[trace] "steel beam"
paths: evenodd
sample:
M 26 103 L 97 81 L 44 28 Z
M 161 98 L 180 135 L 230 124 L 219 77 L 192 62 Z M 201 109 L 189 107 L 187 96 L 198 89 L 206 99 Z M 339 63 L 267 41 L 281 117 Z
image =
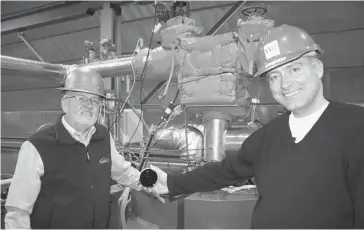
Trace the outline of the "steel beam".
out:
M 141 103 L 142 104 L 146 104 L 150 103 L 161 90 L 166 84 L 167 81 L 160 81 L 157 85 L 145 98 Z
M 209 30 L 206 35 L 215 35 L 224 24 L 239 10 L 241 6 L 245 4 L 248 1 L 237 1 L 227 13 Z
M 26 30 L 38 28 L 43 26 L 47 26 L 68 21 L 75 20 L 80 18 L 87 17 L 92 15 L 98 10 L 102 9 L 104 2 L 100 1 L 94 2 L 93 0 L 88 2 L 83 2 L 69 3 L 61 5 L 57 5 L 53 7 L 45 8 L 35 13 L 20 14 L 20 16 L 13 16 L 2 19 L 1 31 L 2 35 L 4 35 L 15 32 L 21 32 Z M 122 5 L 133 4 L 138 4 L 142 5 L 146 4 L 145 2 L 131 1 L 119 1 L 117 2 L 110 2 L 109 4 L 116 9 Z M 150 5 L 154 2 L 149 2 Z
M 2 22 L 2 26 L 1 30 L 3 36 L 4 35 L 14 32 L 19 32 L 40 27 L 64 22 L 81 18 L 93 15 L 96 10 L 101 8 L 102 4 L 99 2 L 85 2 L 77 4 L 67 5 L 54 9 L 49 10 L 36 14 L 32 14 L 27 16 L 5 21 Z
M 110 40 L 112 44 L 114 44 L 115 38 L 116 16 L 117 14 L 113 8 L 112 8 L 110 3 L 104 3 L 101 10 L 100 11 L 99 17 L 100 23 L 100 41 L 103 41 L 105 39 Z M 114 122 L 114 120 L 116 120 L 118 115 L 112 114 L 114 115 L 109 115 L 107 119 L 111 121 L 109 122 L 114 125 L 110 126 L 109 125 L 109 130 L 113 136 L 114 140 L 119 143 L 120 137 L 120 132 L 118 132 L 119 128 L 119 124 L 118 122 Z M 109 89 L 114 90 L 115 88 L 115 79 L 114 77 L 110 79 L 103 79 L 105 87 L 105 89 Z M 105 50 L 103 46 L 100 46 L 100 57 L 104 57 L 103 52 L 108 51 L 106 50 Z
M 117 13 L 112 7 L 110 3 L 104 3 L 100 12 L 100 42 L 104 39 L 109 39 L 113 44 L 115 40 L 115 33 L 116 17 Z M 114 90 L 114 79 L 104 79 L 105 88 Z M 100 57 L 102 57 L 102 53 L 104 50 L 101 46 L 100 48 Z
M 21 12 L 17 12 L 8 14 L 2 15 L 1 20 L 1 22 L 13 19 L 24 17 L 29 15 L 36 14 L 49 10 L 54 9 L 67 5 L 76 4 L 81 2 L 79 1 L 56 1 L 58 2 L 54 2 L 47 4 L 42 5 L 37 7 L 33 7 L 29 9 L 23 10 Z
M 45 62 L 43 58 L 40 55 L 35 49 L 25 38 L 22 32 L 20 32 L 19 31 L 18 36 L 28 47 L 33 53 L 41 62 Z
M 115 11 L 109 3 L 104 3 L 100 12 L 100 41 L 104 39 L 110 39 L 113 44 L 114 42 L 115 35 L 114 32 L 116 23 L 116 13 Z

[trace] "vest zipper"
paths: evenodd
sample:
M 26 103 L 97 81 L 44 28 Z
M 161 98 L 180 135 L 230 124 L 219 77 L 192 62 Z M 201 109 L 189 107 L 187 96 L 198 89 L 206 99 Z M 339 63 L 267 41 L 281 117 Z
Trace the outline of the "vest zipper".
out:
M 85 149 L 87 160 L 86 158 L 88 165 L 89 169 L 88 167 L 89 182 L 91 187 L 92 192 L 92 196 L 93 212 L 93 222 L 92 227 L 94 227 L 95 221 L 95 201 L 94 203 L 95 197 L 94 192 L 94 188 L 91 175 L 91 171 L 90 158 L 89 152 L 87 146 Z

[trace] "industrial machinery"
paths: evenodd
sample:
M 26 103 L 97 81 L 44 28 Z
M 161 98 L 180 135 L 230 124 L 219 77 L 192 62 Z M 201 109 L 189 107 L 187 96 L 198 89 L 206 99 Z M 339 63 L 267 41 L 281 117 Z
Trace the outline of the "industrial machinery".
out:
M 126 91 L 130 94 L 125 98 L 121 97 L 118 82 L 115 90 L 109 90 L 98 121 L 109 128 L 116 141 L 118 150 L 140 170 L 152 164 L 170 173 L 182 173 L 209 162 L 220 161 L 231 151 L 236 151 L 249 135 L 264 125 L 267 114 L 266 108 L 259 103 L 259 91 L 256 97 L 252 97 L 247 89 L 255 71 L 255 58 L 256 46 L 263 33 L 269 28 L 273 26 L 274 22 L 263 17 L 270 7 L 261 4 L 245 8 L 241 11 L 243 17 L 237 23 L 236 31 L 216 35 L 217 30 L 230 18 L 226 16 L 216 28 L 204 35 L 202 29 L 195 26 L 195 22 L 190 16 L 190 3 L 183 1 L 167 2 L 155 1 L 155 18 L 154 37 L 161 45 L 153 50 L 149 47 L 143 48 L 143 40 L 139 39 L 134 52 L 131 56 L 121 57 L 116 55 L 115 45 L 108 39 L 100 41 L 100 56 L 96 55 L 97 45 L 91 41 L 85 41 L 86 56 L 79 65 L 58 65 L 2 56 L 1 60 L 2 68 L 17 69 L 32 71 L 40 71 L 59 74 L 61 80 L 73 67 L 97 70 L 104 78 L 116 78 L 119 83 L 123 78 L 126 85 Z M 257 196 L 257 192 L 252 179 L 238 185 L 213 192 L 186 195 L 163 204 L 141 192 L 132 191 L 114 184 L 112 191 L 122 192 L 113 198 L 117 206 L 113 208 L 114 212 L 110 228 L 202 228 L 249 228 L 251 215 Z M 154 93 L 139 105 L 134 105 L 130 99 L 136 85 L 144 80 L 152 80 L 161 81 Z M 164 110 L 152 124 L 145 121 L 143 109 L 154 96 L 168 103 Z M 227 16 L 240 10 L 246 2 L 237 2 Z

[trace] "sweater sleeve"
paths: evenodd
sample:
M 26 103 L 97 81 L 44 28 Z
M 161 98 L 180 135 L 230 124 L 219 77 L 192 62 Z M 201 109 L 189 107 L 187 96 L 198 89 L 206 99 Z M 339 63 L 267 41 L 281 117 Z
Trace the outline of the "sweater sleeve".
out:
M 364 229 L 364 167 L 364 123 L 360 125 L 357 132 L 355 132 L 355 137 L 351 138 L 345 151 L 348 151 L 344 154 L 350 159 L 347 159 L 347 174 L 349 191 L 352 202 L 354 206 L 354 228 Z
M 227 186 L 236 184 L 241 182 L 254 176 L 254 167 L 256 164 L 260 154 L 262 145 L 264 138 L 264 128 L 260 128 L 246 139 L 239 150 L 239 151 L 226 155 L 223 161 L 205 164 L 204 166 L 199 167 L 192 171 L 177 175 L 168 175 L 167 180 L 167 184 L 170 196 L 172 197 L 177 195 L 198 192 L 204 192 L 216 190 Z

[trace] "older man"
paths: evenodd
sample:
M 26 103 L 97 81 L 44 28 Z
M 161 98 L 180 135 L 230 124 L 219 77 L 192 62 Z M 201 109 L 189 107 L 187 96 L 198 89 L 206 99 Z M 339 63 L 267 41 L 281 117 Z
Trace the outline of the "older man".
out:
M 138 183 L 140 173 L 117 152 L 114 141 L 106 128 L 96 122 L 100 112 L 100 104 L 104 96 L 104 86 L 101 76 L 96 72 L 86 70 L 76 69 L 70 73 L 65 82 L 65 87 L 61 89 L 64 93 L 61 103 L 64 114 L 58 120 L 56 124 L 32 135 L 21 147 L 13 179 L 9 191 L 6 203 L 7 214 L 5 220 L 6 228 L 33 228 L 38 229 L 45 228 L 49 229 L 56 228 L 81 228 L 86 229 L 107 227 L 110 211 L 110 178 L 121 184 L 140 190 Z
M 330 101 L 324 98 L 322 81 L 323 73 L 323 64 L 317 57 L 324 52 L 304 30 L 293 26 L 284 25 L 269 29 L 258 47 L 259 58 L 257 76 L 264 76 L 269 82 L 274 99 L 290 112 L 279 116 L 247 138 L 237 153 L 228 156 L 220 163 L 211 163 L 184 174 L 172 176 L 155 167 L 160 179 L 154 190 L 158 194 L 169 193 L 170 197 L 181 194 L 216 190 L 254 177 L 259 194 L 259 198 L 253 213 L 252 228 L 364 228 L 364 108 Z

